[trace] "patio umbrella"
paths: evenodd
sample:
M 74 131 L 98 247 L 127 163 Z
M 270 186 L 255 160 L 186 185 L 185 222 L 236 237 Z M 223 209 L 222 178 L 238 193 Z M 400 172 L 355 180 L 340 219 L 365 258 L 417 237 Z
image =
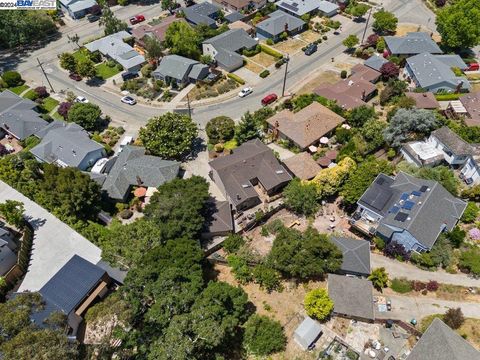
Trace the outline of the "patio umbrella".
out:
M 323 137 L 320 139 L 320 143 L 323 144 L 328 144 L 329 140 L 327 137 Z
M 147 189 L 143 187 L 141 187 L 137 188 L 134 192 L 134 196 L 140 198 L 141 198 L 145 196 L 147 192 Z
M 312 145 L 310 146 L 309 146 L 308 150 L 312 153 L 313 153 L 317 152 L 318 148 L 316 146 Z
M 317 160 L 317 164 L 324 168 L 328 167 L 330 165 L 331 161 L 331 160 L 324 156 L 318 159 Z
M 326 157 L 332 161 L 335 161 L 337 157 L 338 153 L 336 150 L 330 150 L 326 152 L 325 157 Z
M 352 128 L 347 124 L 343 124 L 341 127 L 344 129 L 348 130 Z

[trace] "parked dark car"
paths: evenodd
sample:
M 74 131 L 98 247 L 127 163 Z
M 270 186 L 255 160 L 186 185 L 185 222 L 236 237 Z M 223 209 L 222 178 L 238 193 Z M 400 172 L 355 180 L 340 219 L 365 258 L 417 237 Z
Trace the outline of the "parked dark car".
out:
M 87 20 L 92 23 L 97 21 L 101 18 L 100 17 L 99 15 L 92 14 L 87 16 Z
M 70 73 L 69 76 L 70 79 L 77 81 L 81 81 L 82 79 L 83 78 L 79 75 L 75 73 Z
M 139 76 L 138 73 L 126 72 L 121 74 L 123 81 L 125 81 L 136 78 Z
M 278 96 L 274 93 L 268 95 L 261 100 L 262 105 L 264 105 L 265 106 L 270 104 L 277 100 Z
M 305 54 L 305 55 L 309 56 L 316 52 L 318 48 L 317 44 L 312 43 L 308 45 L 304 52 Z

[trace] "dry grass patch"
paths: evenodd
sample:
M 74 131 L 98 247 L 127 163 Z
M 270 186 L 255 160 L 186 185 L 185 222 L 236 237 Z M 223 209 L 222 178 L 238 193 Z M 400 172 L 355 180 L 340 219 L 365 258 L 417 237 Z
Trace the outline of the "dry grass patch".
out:
M 310 81 L 305 84 L 301 87 L 297 93 L 298 94 L 305 94 L 312 93 L 314 89 L 315 89 L 321 85 L 328 84 L 333 84 L 337 82 L 340 78 L 339 74 L 333 71 L 324 71 Z
M 269 55 L 262 51 L 263 52 L 261 52 L 250 58 L 253 62 L 265 67 L 268 67 L 272 65 L 276 62 L 275 58 L 273 56 Z
M 300 36 L 301 40 L 306 41 L 304 42 L 310 43 L 315 41 L 321 38 L 322 35 L 312 30 L 308 30 L 300 34 Z
M 258 74 L 264 70 L 265 68 L 257 64 L 247 60 L 247 62 L 245 66 L 244 67 L 249 70 L 257 74 Z
M 273 45 L 270 47 L 274 48 L 279 51 L 285 53 L 289 53 L 287 54 L 292 55 L 296 53 L 302 49 L 302 47 L 306 46 L 305 42 L 299 39 L 291 38 Z
M 472 92 L 480 91 L 480 83 L 471 83 L 472 89 L 471 93 Z

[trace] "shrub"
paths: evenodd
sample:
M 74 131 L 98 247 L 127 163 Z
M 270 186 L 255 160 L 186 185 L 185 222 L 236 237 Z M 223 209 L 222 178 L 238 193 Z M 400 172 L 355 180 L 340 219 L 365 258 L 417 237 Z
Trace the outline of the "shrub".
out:
M 68 115 L 68 113 L 70 109 L 73 104 L 70 102 L 61 102 L 57 111 L 64 119 L 66 119 Z
M 275 68 L 277 68 L 277 69 L 281 67 L 284 63 L 284 61 L 282 60 L 280 60 L 275 63 Z
M 426 284 L 424 282 L 418 281 L 413 281 L 412 284 L 413 290 L 419 292 L 425 289 L 426 289 Z
M 288 36 L 288 33 L 285 31 L 280 34 L 279 39 L 281 41 L 283 41 L 287 40 Z
M 475 221 L 477 217 L 480 210 L 476 203 L 472 202 L 468 202 L 467 206 L 465 210 L 461 219 L 464 223 L 471 223 Z
M 406 251 L 403 245 L 398 243 L 394 241 L 390 241 L 385 247 L 384 252 L 386 256 L 393 258 L 401 258 L 401 260 L 408 260 L 410 257 L 410 253 Z
M 461 327 L 465 320 L 463 313 L 461 309 L 462 308 L 451 308 L 449 309 L 448 309 L 443 317 L 443 321 L 450 327 L 455 330 Z
M 100 63 L 102 60 L 102 56 L 100 52 L 99 51 L 95 51 L 90 53 L 89 54 L 89 58 L 95 63 Z
M 210 143 L 215 144 L 221 142 L 225 142 L 232 139 L 234 135 L 235 125 L 234 121 L 230 118 L 226 116 L 219 116 L 212 119 L 207 123 L 206 128 L 206 132 L 208 139 Z
M 260 285 L 261 288 L 266 290 L 269 293 L 274 290 L 281 289 L 281 277 L 280 273 L 276 270 L 266 265 L 261 264 L 256 266 L 253 270 L 253 277 L 255 282 Z
M 119 216 L 123 219 L 128 219 L 132 217 L 133 216 L 133 212 L 129 209 L 126 209 L 122 210 L 119 214 Z
M 246 284 L 253 280 L 252 271 L 247 262 L 244 258 L 236 255 L 229 255 L 227 258 L 228 265 L 231 267 L 235 278 L 238 282 L 242 284 Z
M 2 78 L 5 83 L 6 83 L 8 87 L 13 87 L 22 85 L 24 82 L 21 76 L 18 72 L 14 71 L 6 71 L 2 74 Z
M 245 330 L 243 344 L 249 353 L 259 356 L 266 356 L 273 353 L 281 351 L 286 347 L 287 339 L 280 323 L 265 316 L 259 315 L 252 315 L 245 324 Z
M 376 235 L 373 239 L 374 242 L 377 249 L 381 251 L 383 251 L 385 247 L 385 241 L 381 238 L 377 236 Z
M 261 52 L 261 48 L 260 45 L 256 45 L 255 48 L 254 48 L 250 50 L 244 49 L 242 52 L 243 55 L 247 57 L 251 57 Z
M 412 282 L 408 280 L 405 278 L 394 278 L 391 282 L 391 286 L 390 284 L 391 289 L 398 293 L 404 294 L 412 291 Z
M 307 315 L 311 317 L 315 318 L 319 320 L 323 320 L 329 316 L 334 307 L 334 303 L 333 302 L 328 295 L 327 291 L 322 288 L 318 288 L 320 289 L 315 289 L 307 293 L 304 300 L 304 304 Z
M 347 77 L 347 72 L 346 70 L 342 70 L 340 75 L 342 79 L 346 79 Z
M 322 40 L 326 40 L 329 38 L 325 35 L 323 35 L 322 38 Z
M 262 78 L 267 78 L 265 77 L 269 76 L 270 73 L 269 70 L 265 70 L 263 71 L 258 75 Z
M 38 97 L 43 99 L 49 96 L 49 94 L 45 86 L 38 86 L 40 87 L 36 87 L 34 90 Z
M 153 73 L 154 68 L 152 64 L 146 64 L 140 70 L 143 77 L 150 78 L 151 76 L 152 71 Z
M 437 291 L 439 287 L 439 283 L 437 281 L 431 280 L 426 284 L 426 290 L 430 291 L 431 292 Z
M 270 38 L 266 40 L 266 44 L 269 45 L 273 45 L 274 43 L 274 41 Z
M 277 59 L 279 59 L 283 58 L 283 54 L 267 46 L 261 44 L 260 47 L 261 47 L 261 51 L 267 54 L 272 56 Z
M 222 244 L 223 248 L 227 253 L 232 254 L 236 252 L 245 244 L 245 240 L 244 239 L 241 235 L 237 234 L 230 234 L 224 241 Z
M 238 83 L 242 85 L 246 84 L 245 83 L 245 82 L 242 78 L 237 75 L 232 73 L 228 73 L 227 76 L 232 79 L 236 81 Z

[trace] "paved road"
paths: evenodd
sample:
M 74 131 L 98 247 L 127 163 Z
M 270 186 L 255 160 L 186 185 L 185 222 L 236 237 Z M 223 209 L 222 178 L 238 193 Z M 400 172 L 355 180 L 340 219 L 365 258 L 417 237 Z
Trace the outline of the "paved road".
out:
M 450 308 L 456 308 L 460 307 L 465 317 L 480 318 L 480 304 L 476 303 L 441 300 L 424 297 L 398 296 L 389 296 L 392 302 L 392 311 L 388 312 L 376 312 L 375 316 L 378 318 L 402 320 L 408 322 L 413 318 L 419 320 L 426 316 L 434 314 L 443 314 Z
M 72 51 L 76 46 L 68 42 L 67 34 L 78 34 L 82 42 L 93 36 L 100 35 L 101 31 L 97 23 L 91 24 L 83 20 L 70 27 L 66 28 L 61 38 L 49 44 L 44 48 L 22 54 L 0 54 L 0 67 L 16 68 L 23 74 L 24 78 L 31 80 L 36 84 L 46 84 L 36 62 L 37 56 L 44 63 L 56 91 L 62 90 L 72 90 L 77 93 L 86 95 L 99 105 L 105 114 L 109 114 L 115 121 L 124 125 L 132 134 L 152 116 L 162 114 L 165 110 L 138 104 L 133 107 L 120 103 L 117 95 L 107 92 L 101 87 L 91 87 L 82 82 L 76 83 L 69 79 L 64 72 L 58 69 L 56 55 L 64 51 Z M 275 92 L 280 95 L 284 71 L 278 71 L 255 87 L 254 93 L 249 97 L 242 99 L 234 98 L 219 104 L 194 107 L 193 117 L 202 128 L 211 117 L 221 115 L 227 115 L 237 120 L 246 110 L 252 111 L 259 108 L 261 99 L 266 93 Z M 289 66 L 287 89 L 298 87 L 299 82 L 305 81 L 318 67 L 344 51 L 344 47 L 341 43 L 344 38 L 350 34 L 362 35 L 364 25 L 351 22 L 343 27 L 342 34 L 337 36 L 331 35 L 327 41 L 321 44 L 317 53 L 310 57 L 306 57 L 302 54 L 292 57 Z M 423 5 L 422 0 L 385 0 L 382 5 L 387 9 L 394 12 L 401 22 L 408 22 L 428 25 L 433 23 L 433 14 Z M 147 19 L 161 14 L 160 5 L 146 6 L 129 5 L 123 8 L 116 8 L 115 13 L 120 19 L 127 19 L 133 15 L 139 13 L 145 14 Z
M 474 279 L 465 274 L 450 274 L 442 270 L 438 270 L 434 272 L 426 271 L 420 269 L 413 265 L 408 263 L 404 263 L 394 260 L 392 260 L 384 256 L 371 253 L 371 264 L 372 268 L 385 267 L 388 273 L 390 278 L 399 277 L 405 277 L 411 280 L 417 280 L 426 282 L 430 280 L 434 280 L 441 283 L 471 287 L 480 287 L 480 279 Z

